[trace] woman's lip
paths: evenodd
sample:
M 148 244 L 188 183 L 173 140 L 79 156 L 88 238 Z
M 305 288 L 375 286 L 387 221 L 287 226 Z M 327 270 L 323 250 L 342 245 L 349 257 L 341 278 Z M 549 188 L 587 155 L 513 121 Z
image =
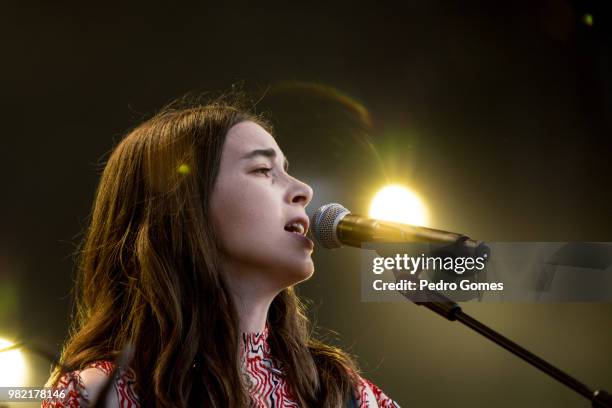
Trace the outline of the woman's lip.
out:
M 297 239 L 312 250 L 313 249 L 314 249 L 314 242 L 305 236 L 297 233 L 286 231 L 287 233 L 292 235 L 295 239 Z

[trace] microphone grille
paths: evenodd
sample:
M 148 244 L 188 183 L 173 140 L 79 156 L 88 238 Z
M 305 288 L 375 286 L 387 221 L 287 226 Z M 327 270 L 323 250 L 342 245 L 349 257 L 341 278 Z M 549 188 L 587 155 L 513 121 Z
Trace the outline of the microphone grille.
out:
M 346 214 L 350 214 L 350 211 L 341 205 L 336 203 L 329 203 L 316 210 L 311 217 L 311 228 L 312 234 L 316 241 L 325 248 L 331 249 L 343 246 L 337 237 L 336 230 L 338 224 Z

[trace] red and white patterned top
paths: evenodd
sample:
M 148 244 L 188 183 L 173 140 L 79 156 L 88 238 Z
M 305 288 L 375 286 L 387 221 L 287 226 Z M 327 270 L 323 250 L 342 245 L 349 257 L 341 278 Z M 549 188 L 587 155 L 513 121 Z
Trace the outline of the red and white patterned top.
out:
M 268 331 L 267 326 L 262 333 L 242 333 L 242 359 L 243 375 L 253 402 L 251 406 L 255 408 L 299 408 L 288 382 L 285 381 L 282 365 L 271 358 L 271 352 L 267 341 Z M 88 407 L 91 402 L 89 392 L 96 395 L 112 371 L 114 366 L 111 361 L 101 361 L 90 364 L 86 369 L 74 371 L 64 374 L 59 381 L 56 388 L 65 390 L 64 397 L 48 399 L 42 402 L 41 408 Z M 140 408 L 138 397 L 135 392 L 135 373 L 130 369 L 119 371 L 115 385 L 109 391 L 106 402 L 106 407 Z M 356 408 L 399 408 L 398 404 L 385 395 L 378 387 L 369 381 L 359 376 L 358 386 L 354 394 Z

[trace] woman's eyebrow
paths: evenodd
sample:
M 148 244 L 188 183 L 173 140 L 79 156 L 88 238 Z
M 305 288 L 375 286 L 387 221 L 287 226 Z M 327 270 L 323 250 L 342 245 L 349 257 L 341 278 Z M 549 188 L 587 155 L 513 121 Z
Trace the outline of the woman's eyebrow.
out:
M 267 148 L 269 149 L 257 149 L 250 152 L 242 156 L 241 160 L 244 160 L 253 158 L 259 156 L 263 156 L 274 160 L 275 159 L 277 155 L 275 150 L 271 148 Z M 288 161 L 285 157 L 284 160 L 283 166 L 286 172 L 288 169 L 289 164 Z

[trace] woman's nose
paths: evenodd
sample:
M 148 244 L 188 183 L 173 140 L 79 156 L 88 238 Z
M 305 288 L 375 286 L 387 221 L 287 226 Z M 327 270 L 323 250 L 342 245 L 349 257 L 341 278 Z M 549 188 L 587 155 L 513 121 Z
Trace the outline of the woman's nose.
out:
M 313 189 L 307 184 L 299 180 L 294 179 L 296 184 L 293 191 L 291 199 L 291 203 L 299 203 L 305 207 L 309 204 L 313 197 Z

